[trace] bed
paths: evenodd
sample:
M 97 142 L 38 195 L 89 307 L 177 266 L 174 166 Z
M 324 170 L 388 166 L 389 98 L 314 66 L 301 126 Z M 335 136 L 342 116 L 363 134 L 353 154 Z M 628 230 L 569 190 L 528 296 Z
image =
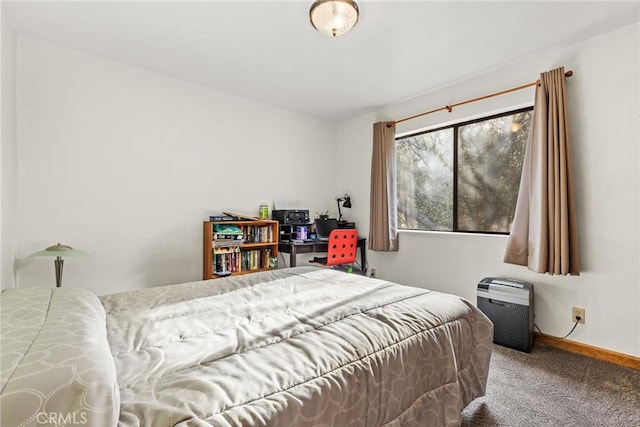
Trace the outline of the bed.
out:
M 462 408 L 485 392 L 493 332 L 492 324 L 473 304 L 454 296 L 327 269 L 297 267 L 207 281 L 193 282 L 96 297 L 89 292 L 71 288 L 10 290 L 2 292 L 2 393 L 0 397 L 0 425 L 42 425 L 42 416 L 64 417 L 73 414 L 88 425 L 157 426 L 432 426 L 460 425 Z

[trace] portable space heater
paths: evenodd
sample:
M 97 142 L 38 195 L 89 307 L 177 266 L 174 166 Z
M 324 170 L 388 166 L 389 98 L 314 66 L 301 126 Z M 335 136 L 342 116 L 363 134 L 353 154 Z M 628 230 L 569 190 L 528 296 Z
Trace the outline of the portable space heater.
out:
M 491 278 L 483 278 L 477 286 L 477 307 L 494 323 L 494 343 L 525 352 L 530 352 L 533 344 L 534 300 L 533 288 L 532 284 L 509 279 Z

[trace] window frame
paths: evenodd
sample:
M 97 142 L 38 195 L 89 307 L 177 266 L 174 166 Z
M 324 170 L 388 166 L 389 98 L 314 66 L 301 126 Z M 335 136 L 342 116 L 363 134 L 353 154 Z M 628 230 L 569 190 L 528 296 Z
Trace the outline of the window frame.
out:
M 398 231 L 406 232 L 425 232 L 446 233 L 469 234 L 502 235 L 509 235 L 509 231 L 491 231 L 459 230 L 458 207 L 458 174 L 459 128 L 465 126 L 472 124 L 529 111 L 533 112 L 534 107 L 531 105 L 511 110 L 506 110 L 500 113 L 496 113 L 486 116 L 478 117 L 474 119 L 455 122 L 445 125 L 430 128 L 414 132 L 403 132 L 400 136 L 396 136 L 395 141 L 396 145 L 400 139 L 418 136 L 447 129 L 452 129 L 453 133 L 452 143 L 453 145 L 453 174 L 452 191 L 453 195 L 452 214 L 452 230 L 433 230 L 418 228 L 402 228 L 398 225 Z

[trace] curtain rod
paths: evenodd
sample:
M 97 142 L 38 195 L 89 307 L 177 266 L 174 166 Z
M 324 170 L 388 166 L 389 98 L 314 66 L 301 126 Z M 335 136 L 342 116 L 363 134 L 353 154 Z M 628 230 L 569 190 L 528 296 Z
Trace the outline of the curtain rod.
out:
M 494 97 L 523 89 L 540 84 L 540 79 L 530 83 L 515 87 L 490 94 L 456 103 L 421 113 L 394 121 L 387 123 L 386 127 L 390 127 L 394 124 L 396 124 L 436 112 L 446 110 L 451 113 L 454 107 L 456 107 L 470 103 Z M 565 73 L 565 77 L 571 77 L 574 71 L 570 70 Z

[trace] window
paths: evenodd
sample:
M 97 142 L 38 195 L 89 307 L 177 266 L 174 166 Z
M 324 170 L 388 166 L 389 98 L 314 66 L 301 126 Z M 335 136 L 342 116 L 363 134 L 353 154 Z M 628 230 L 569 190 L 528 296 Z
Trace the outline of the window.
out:
M 532 113 L 532 107 L 401 137 L 396 139 L 396 160 L 398 211 L 398 226 L 402 229 L 497 233 L 508 233 L 514 214 L 522 166 Z

